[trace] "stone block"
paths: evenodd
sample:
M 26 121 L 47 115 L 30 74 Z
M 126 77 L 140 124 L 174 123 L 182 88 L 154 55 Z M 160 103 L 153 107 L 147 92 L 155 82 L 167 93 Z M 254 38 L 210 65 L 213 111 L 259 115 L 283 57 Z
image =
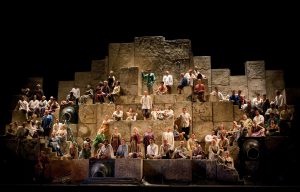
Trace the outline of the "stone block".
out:
M 154 95 L 154 103 L 156 104 L 160 104 L 173 103 L 171 104 L 175 103 L 175 95 L 171 95 L 170 94 L 166 95 Z
M 107 116 L 112 117 L 112 115 L 115 110 L 115 104 L 111 104 L 105 103 L 103 104 L 95 104 L 97 109 L 97 113 L 96 111 L 97 117 L 97 127 L 101 127 L 100 126 L 102 123 L 105 116 L 105 115 L 109 115 Z
M 239 175 L 236 169 L 231 169 L 226 166 L 222 164 L 217 164 L 216 168 L 217 170 L 217 180 L 220 181 L 224 181 L 230 183 L 237 183 L 239 180 Z
M 52 179 L 52 183 L 63 183 L 63 181 L 72 181 L 72 161 L 68 160 L 50 160 L 49 167 L 49 173 L 48 173 Z
M 107 80 L 107 74 L 109 73 L 108 66 L 108 57 L 104 58 L 106 59 L 100 60 L 92 60 L 91 67 L 91 83 L 90 81 L 91 86 L 95 88 L 99 83 L 101 81 Z
M 185 107 L 187 112 L 192 116 L 192 103 L 189 101 L 178 101 L 177 99 L 176 104 L 175 102 L 173 108 L 174 112 L 174 116 L 177 117 L 182 113 L 182 108 L 184 108 Z
M 216 85 L 220 85 L 227 86 L 230 84 L 230 69 L 214 69 L 210 70 L 212 71 L 212 86 Z
M 240 110 L 238 105 L 233 105 L 233 113 L 234 121 L 238 121 L 236 122 L 240 121 L 241 118 L 244 113 L 242 109 L 241 108 Z
M 69 94 L 71 90 L 74 86 L 74 81 L 59 81 L 58 84 L 58 96 L 57 100 L 59 103 L 63 100 L 66 100 L 67 95 Z M 47 99 L 49 99 L 48 97 Z
M 197 139 L 201 141 L 204 141 L 205 136 L 209 134 L 211 134 L 212 131 L 214 127 L 213 126 L 213 122 L 206 122 L 196 123 L 198 122 L 194 123 L 194 121 L 192 127 L 192 132 L 195 133 Z
M 115 162 L 115 177 L 120 178 L 133 178 L 139 180 L 141 180 L 143 176 L 143 160 L 141 159 L 127 159 L 121 158 L 123 159 L 116 159 Z
M 89 138 L 92 140 L 95 139 L 96 135 L 97 132 L 99 127 L 95 124 L 91 124 L 79 123 L 78 126 L 78 137 L 82 138 L 82 141 L 86 138 L 88 137 Z M 80 145 L 84 143 L 78 142 L 79 146 Z
M 75 72 L 75 77 L 74 84 L 80 88 L 81 90 L 85 90 L 83 89 L 85 88 L 87 84 L 91 84 L 92 77 L 91 76 L 91 72 Z
M 231 90 L 235 90 L 237 94 L 238 90 L 241 90 L 242 91 L 242 95 L 244 95 L 246 99 L 247 97 L 248 99 L 248 86 L 247 77 L 243 75 L 244 76 L 240 75 L 242 76 L 230 76 L 230 88 Z
M 193 114 L 193 124 L 198 123 L 200 123 L 206 121 L 212 121 L 212 103 L 210 102 L 205 102 L 201 103 L 195 102 L 197 103 L 193 103 L 192 110 L 193 108 L 192 116 Z
M 211 57 L 209 56 L 194 56 L 193 59 L 194 66 L 195 68 L 197 67 L 200 72 L 205 75 L 208 81 L 208 85 L 210 88 L 211 84 Z
M 164 161 L 169 161 L 167 160 L 150 160 L 144 159 L 143 162 L 143 171 L 144 179 L 148 182 L 152 184 L 162 184 L 163 182 L 163 176 L 162 169 L 162 165 Z
M 191 102 L 191 98 L 192 100 L 190 93 L 189 95 L 185 94 L 176 94 L 175 96 L 176 102 L 180 102 L 187 101 Z
M 248 79 L 265 79 L 265 62 L 263 60 L 260 60 L 256 61 L 246 61 L 245 64 L 245 73 Z
M 196 183 L 197 184 L 202 181 L 206 180 L 206 161 L 204 160 L 191 160 L 192 166 L 192 175 L 193 183 Z
M 207 179 L 211 179 L 213 180 L 217 178 L 217 164 L 215 160 L 204 160 L 202 161 L 206 161 L 206 177 Z
M 71 160 L 71 173 L 72 183 L 80 183 L 86 179 L 88 178 L 89 174 L 89 160 L 87 159 L 82 159 L 78 160 Z
M 266 90 L 267 98 L 271 99 L 269 100 L 274 100 L 276 95 L 276 90 L 282 91 L 285 87 L 284 76 L 284 71 L 280 70 L 266 70 Z
M 105 70 L 106 68 L 106 64 L 105 60 L 92 60 L 91 65 L 91 72 L 95 72 L 101 74 L 106 74 L 107 71 Z
M 230 86 L 223 86 L 219 85 L 217 86 L 219 90 L 223 95 L 224 97 L 224 99 L 228 100 L 230 95 L 232 94 L 232 90 Z M 212 89 L 214 90 L 215 85 L 214 87 L 213 85 Z
M 190 67 L 190 58 L 191 44 L 190 40 L 186 39 L 170 40 L 165 40 L 165 38 L 161 36 L 149 36 L 145 37 L 135 37 L 135 54 L 134 61 L 136 66 L 141 66 L 141 71 L 145 71 L 148 67 L 157 75 L 158 83 L 162 78 L 162 74 L 163 76 L 164 71 L 169 70 L 171 75 L 173 75 L 174 85 L 178 85 L 178 74 L 187 71 Z M 146 88 L 143 83 L 142 91 Z
M 233 104 L 230 102 L 214 102 L 213 105 L 213 121 L 215 122 L 232 121 L 233 121 Z
M 110 69 L 108 70 L 112 70 L 117 74 L 119 70 L 120 69 L 126 67 L 130 67 L 134 66 L 134 43 L 110 43 L 109 46 L 109 63 Z
M 192 94 L 193 92 L 192 93 L 192 88 L 189 86 L 185 86 L 187 87 L 184 87 L 181 93 L 184 95 L 188 96 Z
M 127 68 L 121 68 L 119 71 L 119 80 L 120 80 L 123 93 L 123 94 L 128 95 L 139 95 L 142 81 L 141 78 L 142 78 L 138 67 L 129 67 L 131 68 L 125 67 Z
M 117 127 L 119 131 L 119 132 L 121 135 L 121 137 L 125 138 L 126 142 L 130 142 L 131 130 L 131 121 L 113 121 L 109 123 L 110 134 L 111 132 L 112 134 L 114 127 Z M 110 139 L 109 137 L 108 139 Z
M 79 118 L 79 122 L 84 123 L 96 123 L 97 117 L 97 105 L 81 104 L 83 105 L 79 105 L 79 109 L 78 114 Z
M 258 93 L 261 94 L 261 95 L 266 93 L 266 80 L 264 79 L 248 79 L 248 96 L 251 101 L 254 97 L 256 97 L 257 92 Z
M 191 160 L 181 159 L 170 159 L 172 160 L 164 161 L 163 166 L 163 173 L 164 179 L 167 183 L 168 181 L 175 182 L 173 181 L 180 182 L 191 182 L 192 180 L 192 165 Z M 179 170 L 185 170 L 183 171 L 177 171 Z

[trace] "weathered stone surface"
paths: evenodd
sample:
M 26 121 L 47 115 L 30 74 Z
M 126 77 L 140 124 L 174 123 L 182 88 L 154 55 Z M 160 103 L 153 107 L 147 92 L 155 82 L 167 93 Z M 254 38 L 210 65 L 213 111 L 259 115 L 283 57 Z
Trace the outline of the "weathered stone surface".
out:
M 72 177 L 71 179 L 72 173 L 72 161 L 68 160 L 50 160 L 49 167 L 49 175 L 53 178 L 52 183 L 62 183 L 62 180 L 71 181 L 72 181 Z
M 92 60 L 91 69 L 91 83 L 90 81 L 91 86 L 95 88 L 101 80 L 102 81 L 107 80 L 108 68 L 108 58 L 101 60 Z
M 214 127 L 213 126 L 213 122 L 207 122 L 195 123 L 193 122 L 192 128 L 192 132 L 195 133 L 197 139 L 201 141 L 204 141 L 205 136 L 209 134 L 211 134 L 212 131 Z
M 163 182 L 163 176 L 162 169 L 162 165 L 165 160 L 148 160 L 144 159 L 143 162 L 143 174 L 145 178 L 144 179 L 148 182 L 152 184 L 162 184 Z
M 233 104 L 230 102 L 214 102 L 213 105 L 213 121 L 216 122 L 229 121 L 233 121 Z
M 89 138 L 92 140 L 95 138 L 98 128 L 96 125 L 97 124 L 89 124 L 79 123 L 78 126 L 78 137 L 83 139 L 77 140 L 79 145 L 82 145 L 83 144 L 83 140 L 88 137 Z
M 170 40 L 166 41 L 164 37 L 160 36 L 146 36 L 144 37 L 136 37 L 134 45 L 135 49 L 135 59 L 134 57 L 135 66 L 141 66 L 141 71 L 144 71 L 149 68 L 156 74 L 157 78 L 157 82 L 161 81 L 165 70 L 169 70 L 172 75 L 173 75 L 174 85 L 178 85 L 179 74 L 182 72 L 186 72 L 190 67 L 190 56 L 191 44 L 190 40 L 186 39 Z M 145 85 L 143 84 L 142 90 L 146 89 Z
M 185 107 L 187 112 L 192 116 L 192 103 L 188 101 L 181 101 L 181 102 L 177 100 L 177 102 L 175 103 L 173 108 L 174 112 L 174 116 L 177 117 L 182 113 L 182 109 Z
M 84 88 L 85 88 L 87 84 L 91 84 L 92 77 L 91 76 L 91 72 L 75 72 L 75 77 L 74 84 L 80 88 L 82 89 L 80 90 L 84 90 Z
M 211 87 L 211 57 L 209 56 L 194 56 L 193 59 L 195 69 L 197 67 L 200 72 L 200 73 L 205 75 L 208 81 L 208 87 Z
M 229 80 L 230 74 L 230 69 L 214 69 L 210 70 L 212 71 L 212 83 L 213 87 L 215 85 L 221 85 L 226 86 L 230 84 L 230 78 Z
M 155 104 L 159 104 L 163 103 L 161 104 L 171 103 L 175 103 L 175 95 L 154 95 L 154 102 Z
M 217 180 L 222 181 L 230 182 L 231 183 L 235 183 L 239 181 L 239 175 L 236 169 L 231 169 L 222 164 L 217 164 Z
M 188 182 L 191 182 L 192 180 L 192 164 L 190 160 L 182 159 L 172 159 L 165 162 L 164 161 L 163 171 L 164 179 L 167 181 Z M 183 171 L 177 171 L 179 170 L 185 170 Z
M 79 122 L 84 123 L 96 123 L 97 117 L 96 119 L 97 115 L 97 105 L 93 105 L 81 104 L 83 105 L 79 105 L 79 109 L 78 114 L 79 118 Z
M 246 61 L 245 64 L 245 73 L 249 80 L 250 79 L 264 79 L 265 77 L 265 62 L 263 60 L 260 60 L 256 61 Z
M 96 72 L 102 74 L 106 74 L 107 71 L 105 70 L 106 68 L 106 63 L 104 59 L 102 60 L 92 60 L 91 67 L 91 72 Z
M 274 100 L 276 95 L 276 90 L 282 91 L 285 87 L 284 76 L 284 72 L 281 70 L 266 70 L 266 90 L 267 98 L 271 99 L 269 100 Z
M 105 116 L 105 115 L 109 115 L 107 116 L 112 117 L 112 115 L 115 110 L 115 104 L 109 104 L 106 103 L 102 104 L 95 104 L 97 109 L 97 127 L 101 127 L 100 126 L 102 123 Z
M 266 80 L 264 79 L 248 79 L 248 95 L 249 99 L 253 100 L 251 99 L 255 98 L 257 93 L 261 94 L 261 95 L 266 93 Z
M 58 96 L 57 100 L 59 103 L 63 100 L 66 100 L 67 95 L 69 94 L 71 90 L 74 86 L 74 81 L 59 81 L 58 86 Z M 49 99 L 48 97 L 47 99 Z
M 83 181 L 88 178 L 89 170 L 89 160 L 85 159 L 82 159 L 78 160 L 71 160 L 71 173 L 72 183 L 81 183 Z
M 193 124 L 198 123 L 200 123 L 206 121 L 212 121 L 212 103 L 210 102 L 205 102 L 201 103 L 195 102 L 197 103 L 193 103 L 192 110 L 193 108 L 193 114 L 192 112 L 193 118 Z
M 242 91 L 242 95 L 244 95 L 247 99 L 248 97 L 248 88 L 247 77 L 245 76 L 230 76 L 230 86 L 231 90 L 235 90 L 237 95 L 238 90 L 241 90 Z
M 191 160 L 192 166 L 192 178 L 194 183 L 199 183 L 202 179 L 202 181 L 206 179 L 206 161 L 204 160 Z
M 166 41 L 164 37 L 160 36 L 146 36 L 142 37 L 136 37 L 135 40 L 134 44 L 135 48 L 135 56 L 146 57 L 157 57 L 161 55 L 164 55 L 164 57 L 172 58 L 177 59 L 188 59 L 190 56 L 191 44 L 190 40 L 186 39 L 168 40 Z
M 232 94 L 232 90 L 230 86 L 223 86 L 219 85 L 217 86 L 219 90 L 223 95 L 225 100 L 226 98 L 228 100 L 230 95 Z M 214 87 L 216 86 L 212 86 L 212 90 L 214 90 Z
M 127 159 L 121 158 L 123 159 L 116 159 L 115 162 L 115 177 L 120 178 L 134 178 L 138 180 L 141 180 L 143 176 L 143 160 L 141 159 Z
M 241 108 L 240 110 L 238 105 L 233 105 L 233 111 L 234 115 L 233 113 L 234 121 L 237 121 L 238 122 L 241 118 L 244 113 L 242 109 Z
M 131 121 L 113 121 L 109 123 L 110 134 L 111 132 L 112 134 L 114 127 L 117 127 L 119 132 L 120 133 L 122 138 L 125 138 L 125 141 L 128 142 L 130 141 L 131 131 Z M 110 139 L 109 137 L 108 139 Z
M 110 43 L 109 46 L 109 64 L 110 70 L 113 70 L 116 74 L 117 75 L 120 69 L 121 68 L 134 66 L 134 43 Z
M 190 95 L 184 94 L 176 94 L 175 96 L 176 102 L 190 101 L 189 102 L 191 101 L 191 95 L 189 94 Z
M 204 160 L 202 161 L 206 161 L 206 178 L 209 179 L 216 179 L 217 177 L 217 171 L 216 164 L 217 164 L 215 160 Z
M 121 83 L 121 86 L 123 94 L 128 95 L 139 95 L 141 92 L 141 77 L 142 79 L 141 74 L 138 67 L 127 67 L 125 68 L 121 68 L 119 71 L 119 79 Z

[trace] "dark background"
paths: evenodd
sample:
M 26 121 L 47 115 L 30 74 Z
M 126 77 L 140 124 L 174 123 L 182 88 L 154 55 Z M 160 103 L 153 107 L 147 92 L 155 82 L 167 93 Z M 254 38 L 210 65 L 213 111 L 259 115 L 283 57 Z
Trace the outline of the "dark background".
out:
M 239 9 L 233 8 L 222 9 L 223 4 L 210 7 L 203 5 L 193 5 L 188 3 L 167 5 L 152 3 L 146 5 L 128 5 L 131 9 L 125 8 L 125 4 L 99 5 L 87 8 L 77 4 L 75 8 L 51 5 L 37 9 L 26 4 L 26 8 L 21 5 L 8 7 L 4 7 L 5 13 L 1 20 L 1 40 L 2 54 L 1 63 L 2 68 L 0 74 L 2 84 L 1 101 L 4 101 L 1 110 L 1 127 L 10 120 L 9 114 L 12 107 L 11 100 L 13 95 L 18 94 L 27 77 L 44 77 L 43 89 L 48 99 L 50 95 L 57 96 L 58 80 L 73 80 L 75 71 L 89 71 L 92 59 L 103 59 L 108 53 L 108 44 L 116 42 L 133 42 L 135 36 L 150 36 L 154 35 L 163 36 L 167 39 L 190 39 L 192 43 L 192 51 L 194 55 L 207 55 L 212 57 L 212 68 L 231 68 L 231 75 L 244 75 L 244 61 L 251 60 L 265 60 L 266 69 L 280 69 L 285 71 L 286 87 L 300 87 L 296 80 L 298 73 L 295 69 L 298 63 L 297 54 L 298 41 L 297 20 L 297 12 L 293 11 L 293 5 L 274 5 L 270 6 L 254 5 L 241 6 Z

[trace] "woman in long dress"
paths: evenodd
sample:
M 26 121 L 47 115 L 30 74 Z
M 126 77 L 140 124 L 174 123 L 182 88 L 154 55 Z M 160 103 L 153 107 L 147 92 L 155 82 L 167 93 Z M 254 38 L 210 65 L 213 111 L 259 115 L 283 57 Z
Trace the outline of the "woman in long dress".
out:
M 151 127 L 148 127 L 147 131 L 144 133 L 143 141 L 144 147 L 144 151 L 146 156 L 147 148 L 147 147 L 150 143 L 150 139 L 153 139 L 154 141 L 154 134 Z
M 118 131 L 118 129 L 119 128 L 115 127 L 113 132 L 111 136 L 110 143 L 111 141 L 111 145 L 113 149 L 114 155 L 116 155 L 117 150 L 119 146 L 121 143 L 121 135 Z
M 141 151 L 141 137 L 140 135 L 137 127 L 134 127 L 132 137 L 131 135 L 130 142 L 130 153 L 140 153 Z

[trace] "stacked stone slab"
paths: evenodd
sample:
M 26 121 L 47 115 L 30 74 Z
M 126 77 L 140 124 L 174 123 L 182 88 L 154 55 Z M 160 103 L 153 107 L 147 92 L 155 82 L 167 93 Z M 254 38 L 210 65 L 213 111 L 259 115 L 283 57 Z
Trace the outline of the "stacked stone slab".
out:
M 266 70 L 266 89 L 267 99 L 268 97 L 271 101 L 275 99 L 276 93 L 275 95 L 276 90 L 283 91 L 285 87 L 284 78 L 284 74 L 282 70 Z
M 212 78 L 211 76 L 212 82 L 212 87 L 214 88 L 216 86 L 218 87 L 220 92 L 225 96 L 230 94 L 231 93 L 230 82 L 230 69 L 212 69 Z
M 259 93 L 260 95 L 265 94 L 266 94 L 266 81 L 265 76 L 266 78 L 265 66 L 265 62 L 263 61 L 247 61 L 245 64 L 245 68 L 246 72 L 245 73 L 247 77 L 248 91 L 248 96 L 251 100 Z

